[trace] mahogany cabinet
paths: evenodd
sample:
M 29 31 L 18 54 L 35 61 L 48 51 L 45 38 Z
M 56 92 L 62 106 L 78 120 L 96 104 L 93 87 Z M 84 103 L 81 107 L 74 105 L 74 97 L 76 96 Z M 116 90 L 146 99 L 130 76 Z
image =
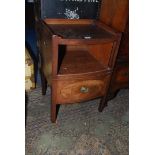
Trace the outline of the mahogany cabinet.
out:
M 42 19 L 38 14 L 38 11 L 36 11 L 36 30 L 38 39 L 37 43 L 40 53 L 40 67 L 42 83 L 42 94 L 45 95 L 46 91 L 47 85 L 49 85 L 51 89 L 51 118 L 52 122 L 56 122 L 56 108 L 58 104 L 67 104 L 81 102 L 92 99 L 100 97 L 101 101 L 99 107 L 99 111 L 102 111 L 107 104 L 108 97 L 109 93 L 112 93 L 121 88 L 127 85 L 128 81 L 128 68 L 127 57 L 124 53 L 124 49 L 126 49 L 126 44 L 121 41 L 122 53 L 120 49 L 121 31 L 125 24 L 127 20 L 124 18 L 123 22 L 119 22 L 113 16 L 116 15 L 120 16 L 122 14 L 124 17 L 124 10 L 127 11 L 123 7 L 127 5 L 127 3 L 120 4 L 123 9 L 114 9 L 112 15 L 112 8 L 110 11 L 110 2 L 114 4 L 114 0 L 104 0 L 100 7 L 100 12 L 99 16 L 95 19 L 78 19 L 46 18 Z M 36 9 L 34 10 L 39 10 L 38 6 L 35 5 Z M 118 10 L 122 13 L 115 14 Z
M 112 79 L 110 88 L 109 95 L 112 96 L 116 94 L 118 90 L 124 88 L 128 88 L 129 86 L 129 0 L 102 0 L 101 6 L 99 19 L 109 26 L 121 32 L 122 32 L 122 36 L 118 53 L 115 65 Z

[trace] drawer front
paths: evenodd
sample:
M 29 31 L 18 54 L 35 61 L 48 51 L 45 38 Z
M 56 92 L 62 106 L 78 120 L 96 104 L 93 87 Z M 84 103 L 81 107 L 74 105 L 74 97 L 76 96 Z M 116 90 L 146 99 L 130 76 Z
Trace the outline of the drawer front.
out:
M 99 97 L 104 95 L 108 80 L 109 80 L 109 76 L 105 77 L 103 78 L 105 79 L 95 79 L 83 80 L 65 81 L 60 81 L 58 82 L 57 93 L 57 102 L 62 104 L 63 103 L 72 103 L 77 102 L 84 101 L 95 98 Z

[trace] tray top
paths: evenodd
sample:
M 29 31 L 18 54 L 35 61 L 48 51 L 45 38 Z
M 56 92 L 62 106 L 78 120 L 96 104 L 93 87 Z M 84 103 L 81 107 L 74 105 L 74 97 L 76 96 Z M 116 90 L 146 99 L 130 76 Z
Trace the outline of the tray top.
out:
M 50 24 L 49 26 L 54 33 L 64 38 L 65 39 L 97 39 L 112 38 L 113 36 L 112 34 L 107 31 L 103 28 L 96 26 L 98 25 L 82 24 L 83 25 L 77 24 L 67 24 L 69 25 L 65 24 Z

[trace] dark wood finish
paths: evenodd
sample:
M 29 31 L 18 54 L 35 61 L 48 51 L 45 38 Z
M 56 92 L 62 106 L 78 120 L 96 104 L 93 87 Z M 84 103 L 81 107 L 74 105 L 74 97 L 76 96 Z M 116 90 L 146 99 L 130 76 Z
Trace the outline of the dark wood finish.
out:
M 100 21 L 104 22 L 104 23 L 118 31 L 123 32 L 126 26 L 127 20 L 128 20 L 129 8 L 129 1 L 127 0 L 103 0 L 101 6 L 100 15 L 99 17 Z
M 106 105 L 110 94 L 115 94 L 115 92 L 121 88 L 125 88 L 128 84 L 128 22 L 127 24 L 128 16 L 128 0 L 104 0 L 101 6 L 99 20 L 83 19 L 74 20 L 60 19 L 46 19 L 42 20 L 37 17 L 36 19 L 38 36 L 38 45 L 43 61 L 43 65 L 40 67 L 46 79 L 47 83 L 51 88 L 51 118 L 52 122 L 56 121 L 56 108 L 58 104 L 65 104 L 79 102 L 101 97 L 101 101 L 98 110 L 101 112 Z M 119 31 L 124 33 L 123 34 L 122 40 Z
M 107 107 L 108 98 L 108 94 L 110 91 L 110 86 L 112 79 L 112 74 L 110 77 L 109 84 L 106 85 L 105 94 L 102 98 L 98 109 L 100 113 L 101 112 L 102 112 L 105 107 L 106 105 Z M 118 51 L 120 43 L 121 37 L 119 37 L 116 43 L 115 41 L 114 43 L 112 51 L 114 52 L 111 52 L 112 54 L 110 58 L 111 61 L 109 61 L 109 66 L 112 68 L 114 68 L 116 58 L 117 54 L 115 51 Z
M 38 67 L 40 74 L 41 79 L 42 91 L 42 95 L 46 95 L 47 85 L 47 81 L 42 68 L 43 68 L 43 61 L 42 63 L 43 59 L 41 55 L 41 53 L 39 53 L 39 65 L 38 66 L 40 67 Z
M 118 91 L 120 89 L 124 88 L 128 88 L 129 84 L 129 66 L 128 62 L 124 62 L 126 63 L 120 63 L 122 64 L 118 63 L 116 65 L 113 73 L 110 89 L 110 93 L 114 93 Z
M 118 55 L 118 61 L 123 61 L 128 62 L 129 60 L 129 20 L 126 24 L 126 26 L 124 32 L 123 32 L 121 41 Z
M 110 74 L 105 75 L 104 73 L 100 74 L 98 73 L 97 75 L 93 75 L 85 76 L 85 78 L 81 79 L 71 78 L 73 79 L 67 80 L 61 80 L 56 82 L 57 84 L 57 100 L 59 104 L 64 104 L 69 103 L 80 102 L 88 100 L 99 97 L 101 97 L 105 94 L 105 90 L 106 86 L 109 82 L 109 80 Z
M 54 25 L 50 25 L 50 27 L 54 32 L 55 33 L 60 36 L 64 38 L 65 39 L 84 39 L 88 37 L 90 37 L 90 39 L 97 39 L 112 38 L 112 35 L 108 32 L 102 28 L 101 28 L 96 25 L 92 25 L 88 24 L 90 25 L 82 24 L 84 25 L 76 24 L 71 24 L 65 25 L 56 24 Z
M 40 53 L 42 62 L 41 69 L 45 77 L 48 84 L 51 88 L 51 118 L 52 122 L 56 122 L 56 106 L 59 104 L 64 104 L 71 103 L 80 102 L 92 99 L 99 97 L 106 96 L 110 83 L 110 81 L 119 45 L 119 41 L 121 37 L 120 33 L 114 31 L 103 24 L 97 22 L 93 20 L 72 20 L 74 21 L 67 20 L 47 19 L 43 21 L 40 21 L 40 25 L 39 29 L 40 37 L 39 41 L 40 43 Z M 45 93 L 44 84 L 43 86 L 43 94 Z M 60 30 L 63 28 L 64 31 Z M 65 25 L 64 23 L 69 23 Z
M 109 92 L 110 92 L 109 96 L 112 96 L 112 94 L 116 94 L 116 92 L 120 89 L 129 87 L 129 44 L 129 17 L 128 19 L 129 11 L 129 1 L 127 0 L 103 0 L 102 3 L 101 8 L 100 15 L 99 19 L 107 25 L 116 30 L 123 32 L 117 57 L 115 65 Z
M 59 74 L 63 74 L 61 75 L 70 74 L 77 74 L 93 72 L 98 71 L 106 70 L 106 66 L 103 65 L 98 62 L 94 57 L 89 54 L 89 52 L 85 51 L 67 51 L 64 56 L 60 67 L 58 75 Z
M 54 19 L 46 18 L 45 20 L 44 18 L 44 22 L 49 25 L 52 25 L 50 24 L 54 25 L 57 24 L 62 25 L 66 24 L 64 25 L 72 24 L 72 25 L 77 24 L 84 25 L 82 24 L 86 25 L 89 24 L 89 25 L 94 23 L 94 20 L 90 19 L 81 19 L 77 20 L 77 19 L 68 20 L 66 23 L 66 19 Z
M 123 33 L 120 45 L 119 50 L 116 61 L 116 64 L 115 65 L 113 74 L 110 88 L 110 93 L 112 94 L 116 94 L 116 92 L 120 89 L 124 88 L 128 88 L 129 86 L 129 31 L 128 22 L 126 26 L 126 27 Z
M 99 112 L 102 112 L 105 107 L 107 106 L 107 97 L 106 99 L 107 94 L 105 95 L 101 98 L 101 99 L 98 109 Z
M 47 82 L 43 72 L 40 68 L 41 81 L 42 87 L 42 95 L 46 95 L 47 86 Z

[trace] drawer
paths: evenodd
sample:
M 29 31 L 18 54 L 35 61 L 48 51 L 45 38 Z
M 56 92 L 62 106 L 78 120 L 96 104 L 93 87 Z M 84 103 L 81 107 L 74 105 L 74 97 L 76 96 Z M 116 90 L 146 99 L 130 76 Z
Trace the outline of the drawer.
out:
M 62 104 L 63 103 L 71 103 L 85 101 L 87 100 L 96 98 L 104 95 L 107 83 L 109 79 L 109 76 L 106 76 L 106 77 L 98 79 L 80 80 L 63 81 L 59 81 L 57 84 L 57 102 Z

